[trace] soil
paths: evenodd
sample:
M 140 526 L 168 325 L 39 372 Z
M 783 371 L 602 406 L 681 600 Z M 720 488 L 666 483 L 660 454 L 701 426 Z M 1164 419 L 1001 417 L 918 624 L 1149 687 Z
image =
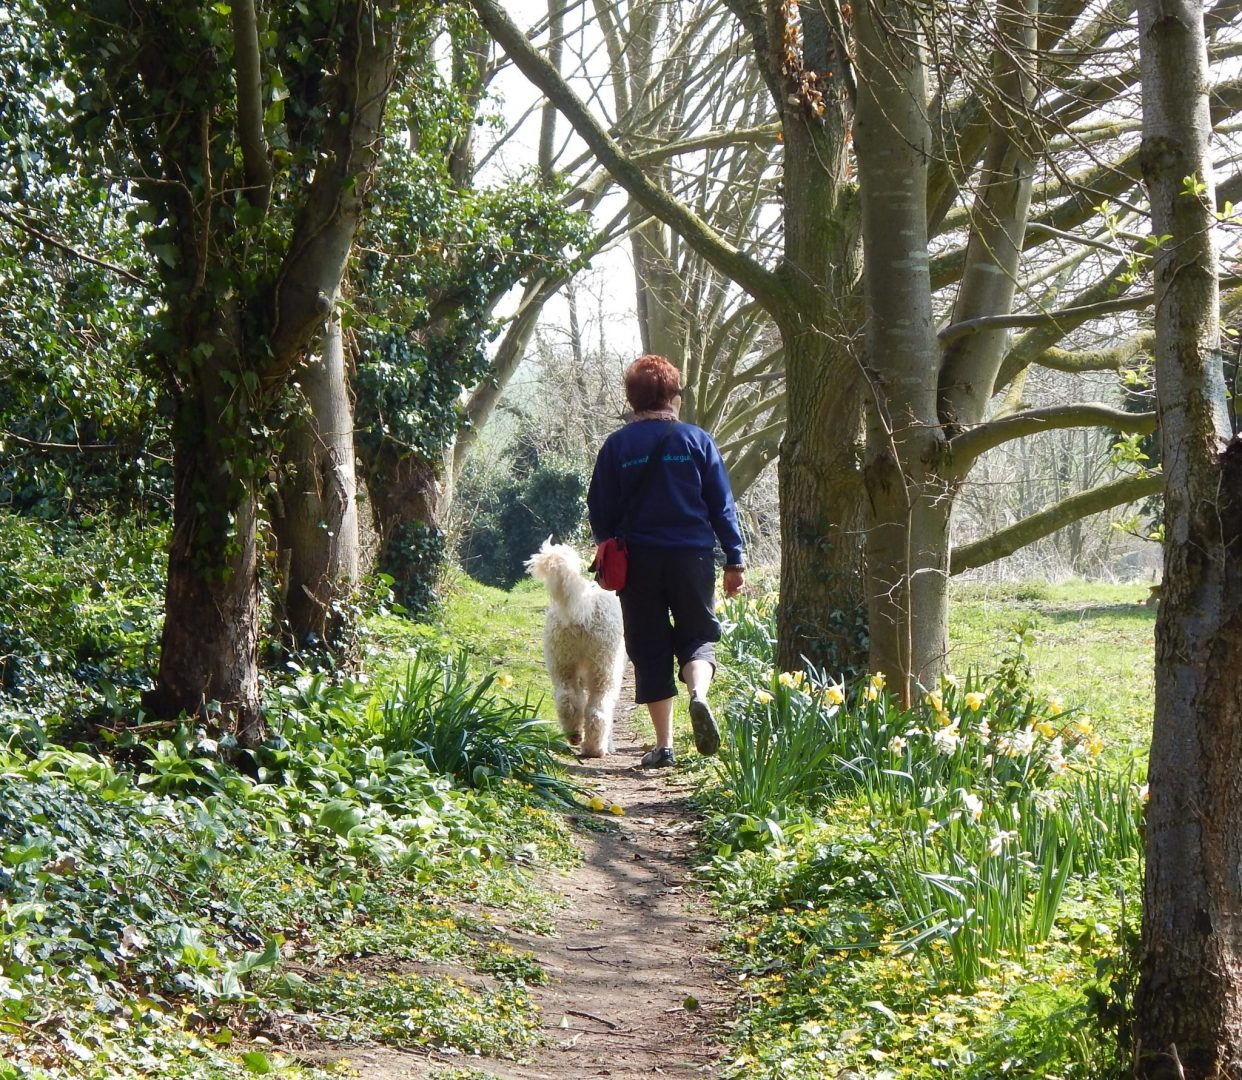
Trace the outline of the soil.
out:
M 469 1056 L 407 1053 L 379 1047 L 353 1047 L 345 1055 L 362 1080 L 413 1080 L 455 1069 L 472 1069 L 507 1080 L 609 1077 L 614 1080 L 658 1076 L 714 1076 L 723 1049 L 717 1035 L 735 993 L 716 950 L 721 930 L 702 895 L 688 882 L 697 821 L 688 803 L 688 782 L 678 769 L 645 771 L 637 767 L 644 748 L 635 729 L 633 707 L 618 709 L 614 753 L 603 759 L 578 761 L 570 770 L 609 803 L 621 805 L 625 816 L 608 818 L 608 831 L 580 833 L 584 862 L 566 876 L 549 876 L 546 887 L 563 896 L 565 905 L 558 915 L 560 934 L 552 938 L 507 931 L 512 945 L 533 954 L 550 977 L 546 985 L 530 989 L 544 1020 L 546 1044 L 517 1062 Z

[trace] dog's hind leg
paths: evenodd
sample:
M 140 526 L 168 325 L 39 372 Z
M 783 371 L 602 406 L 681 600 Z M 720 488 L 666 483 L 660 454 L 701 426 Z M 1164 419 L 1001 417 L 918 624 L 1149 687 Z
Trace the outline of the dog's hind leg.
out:
M 557 685 L 554 691 L 554 701 L 560 726 L 570 744 L 575 746 L 582 742 L 586 717 L 586 695 L 582 688 L 575 686 Z
M 587 707 L 585 725 L 585 734 L 580 753 L 581 757 L 602 757 L 612 752 L 612 709 L 598 700 L 592 700 Z

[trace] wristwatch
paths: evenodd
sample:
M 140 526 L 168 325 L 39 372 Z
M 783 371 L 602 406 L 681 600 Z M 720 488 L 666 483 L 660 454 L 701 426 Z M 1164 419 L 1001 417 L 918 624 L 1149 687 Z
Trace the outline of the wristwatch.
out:
M 732 571 L 743 572 L 745 568 L 744 564 L 726 564 L 723 568 L 724 571 Z

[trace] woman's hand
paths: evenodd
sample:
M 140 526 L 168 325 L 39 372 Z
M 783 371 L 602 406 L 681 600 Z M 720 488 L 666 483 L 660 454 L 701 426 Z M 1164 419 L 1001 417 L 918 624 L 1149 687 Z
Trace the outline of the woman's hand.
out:
M 739 593 L 742 589 L 744 585 L 744 571 L 741 569 L 734 569 L 726 568 L 723 573 L 723 585 L 724 593 L 726 598 L 731 598 Z

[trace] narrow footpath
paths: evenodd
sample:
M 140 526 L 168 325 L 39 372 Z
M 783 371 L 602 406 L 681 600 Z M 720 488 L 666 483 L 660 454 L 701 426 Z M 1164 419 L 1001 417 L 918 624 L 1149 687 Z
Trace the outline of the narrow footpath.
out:
M 695 821 L 688 803 L 689 790 L 677 770 L 647 771 L 636 768 L 643 751 L 634 723 L 633 705 L 618 707 L 614 755 L 573 764 L 570 771 L 607 802 L 621 805 L 625 816 L 607 817 L 608 831 L 580 833 L 584 862 L 568 875 L 550 877 L 546 886 L 564 896 L 566 905 L 558 915 L 559 935 L 551 938 L 509 931 L 510 944 L 533 954 L 549 975 L 548 983 L 531 991 L 542 1013 L 547 1045 L 533 1051 L 525 1063 L 469 1057 L 430 1058 L 378 1049 L 357 1051 L 349 1055 L 362 1080 L 400 1080 L 435 1076 L 451 1069 L 471 1069 L 506 1080 L 608 1077 L 617 1080 L 657 1076 L 714 1076 L 722 1049 L 714 1037 L 731 999 L 731 986 L 714 951 L 720 930 L 701 895 L 688 886 Z

